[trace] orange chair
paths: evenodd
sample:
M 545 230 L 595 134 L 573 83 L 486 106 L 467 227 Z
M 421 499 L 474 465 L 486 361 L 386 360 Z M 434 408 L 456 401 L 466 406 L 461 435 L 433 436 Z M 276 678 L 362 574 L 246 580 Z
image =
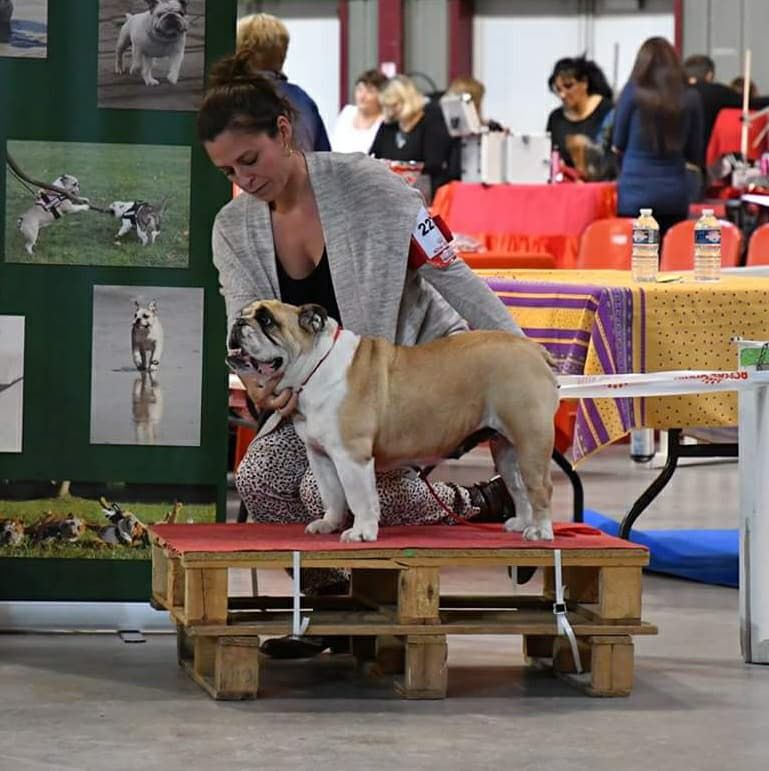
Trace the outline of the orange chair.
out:
M 632 240 L 632 218 L 608 218 L 594 221 L 583 231 L 580 242 L 576 265 L 577 269 L 610 269 L 629 270 L 631 266 Z
M 769 222 L 757 228 L 753 233 L 749 241 L 746 266 L 765 265 L 769 265 Z
M 663 240 L 660 262 L 660 271 L 680 271 L 693 269 L 694 240 L 694 227 L 696 223 L 694 220 L 685 220 L 674 225 L 668 230 Z M 724 220 L 720 220 L 722 235 L 722 250 L 721 263 L 723 267 L 738 267 L 740 259 L 742 238 L 740 230 L 732 223 Z

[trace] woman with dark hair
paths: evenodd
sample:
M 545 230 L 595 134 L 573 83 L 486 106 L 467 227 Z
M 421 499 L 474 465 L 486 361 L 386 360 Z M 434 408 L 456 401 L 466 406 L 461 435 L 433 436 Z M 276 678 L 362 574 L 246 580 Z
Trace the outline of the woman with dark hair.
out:
M 230 326 L 242 308 L 256 299 L 277 299 L 296 305 L 316 303 L 324 306 L 333 318 L 358 334 L 383 338 L 402 345 L 415 345 L 472 328 L 505 330 L 523 334 L 502 303 L 461 259 L 448 259 L 444 265 L 409 258 L 412 235 L 426 215 L 422 196 L 380 162 L 359 153 L 302 152 L 295 149 L 294 110 L 269 79 L 251 74 L 247 51 L 224 59 L 213 66 L 208 91 L 198 114 L 198 135 L 212 163 L 244 191 L 219 211 L 213 227 L 212 249 Z M 251 518 L 259 522 L 308 523 L 323 514 L 323 507 L 304 447 L 288 417 L 296 406 L 297 396 L 286 390 L 275 393 L 276 379 L 261 384 L 243 374 L 250 398 L 266 420 L 236 472 L 236 486 Z M 423 524 L 449 521 L 443 505 L 465 519 L 502 519 L 513 515 L 512 501 L 500 477 L 470 488 L 448 483 L 434 483 L 438 504 L 424 481 L 408 469 L 397 469 L 376 475 L 383 524 Z M 324 641 L 270 641 L 270 655 L 308 655 L 324 650 Z M 308 592 L 327 591 L 345 577 L 329 571 L 313 571 L 301 579 Z
M 614 150 L 621 156 L 621 169 L 618 181 L 618 214 L 625 217 L 636 216 L 641 207 L 651 207 L 660 227 L 660 236 L 675 223 L 687 218 L 690 194 L 687 179 L 687 162 L 696 166 L 701 156 L 701 131 L 702 117 L 700 101 L 696 92 L 687 88 L 686 75 L 673 46 L 664 38 L 654 37 L 645 41 L 639 50 L 629 81 L 618 100 L 613 137 Z
M 551 135 L 553 146 L 558 149 L 563 162 L 570 166 L 575 166 L 570 150 L 570 137 L 585 137 L 593 143 L 601 144 L 601 132 L 612 109 L 612 91 L 604 74 L 596 63 L 582 56 L 575 58 L 564 58 L 557 61 L 548 80 L 548 87 L 562 101 L 562 106 L 552 111 L 548 118 L 546 129 Z

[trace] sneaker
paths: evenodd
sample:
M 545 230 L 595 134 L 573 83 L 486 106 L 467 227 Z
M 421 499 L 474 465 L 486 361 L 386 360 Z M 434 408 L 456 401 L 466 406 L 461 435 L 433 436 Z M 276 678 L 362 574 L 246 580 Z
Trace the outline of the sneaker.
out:
M 515 504 L 501 476 L 496 475 L 484 483 L 477 484 L 467 488 L 470 495 L 471 506 L 478 508 L 479 514 L 471 518 L 473 522 L 503 523 L 508 519 L 515 516 Z

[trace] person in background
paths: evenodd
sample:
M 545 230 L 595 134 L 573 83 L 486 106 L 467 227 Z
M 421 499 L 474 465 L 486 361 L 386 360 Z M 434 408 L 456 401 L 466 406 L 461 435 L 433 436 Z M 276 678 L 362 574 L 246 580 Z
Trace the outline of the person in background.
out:
M 430 198 L 439 186 L 453 179 L 449 166 L 452 146 L 452 140 L 445 123 L 439 104 L 428 104 L 426 99 L 417 89 L 409 77 L 398 75 L 391 79 L 382 90 L 380 97 L 385 119 L 378 131 L 371 148 L 371 154 L 380 159 L 424 162 L 423 172 L 430 177 Z
M 468 329 L 499 329 L 524 334 L 499 299 L 461 259 L 453 258 L 440 266 L 411 256 L 412 237 L 426 216 L 422 196 L 380 162 L 361 154 L 298 152 L 295 143 L 293 109 L 266 78 L 253 75 L 246 51 L 215 63 L 197 121 L 198 136 L 213 164 L 244 192 L 219 211 L 212 230 L 212 251 L 231 327 L 240 310 L 255 299 L 277 299 L 293 304 L 317 303 L 325 307 L 331 317 L 361 335 L 385 338 L 400 345 L 415 345 Z M 275 380 L 260 385 L 243 376 L 249 395 L 266 420 L 236 471 L 236 486 L 251 518 L 257 522 L 308 523 L 324 512 L 304 446 L 288 418 L 298 397 L 287 389 L 274 394 Z M 514 505 L 500 477 L 471 487 L 435 482 L 435 499 L 424 481 L 409 469 L 400 468 L 376 474 L 384 525 L 450 522 L 444 506 L 461 518 L 499 522 L 514 513 Z M 270 642 L 265 652 L 280 657 L 306 656 L 323 651 L 328 641 L 282 638 Z M 306 572 L 301 581 L 307 593 L 346 591 L 346 577 L 338 571 Z
M 548 87 L 561 100 L 562 105 L 551 112 L 547 120 L 546 129 L 550 134 L 554 148 L 558 148 L 562 161 L 568 166 L 574 166 L 574 161 L 569 149 L 569 137 L 586 137 L 590 142 L 601 145 L 602 141 L 602 133 L 611 117 L 613 106 L 612 91 L 605 76 L 596 63 L 582 56 L 575 58 L 563 58 L 557 61 L 548 80 Z
M 337 118 L 331 133 L 331 149 L 336 152 L 362 152 L 368 154 L 383 118 L 382 108 L 380 102 L 380 91 L 388 80 L 378 69 L 371 69 L 362 73 L 356 80 L 354 95 L 355 104 L 346 105 Z
M 250 64 L 253 74 L 259 73 L 273 81 L 279 93 L 289 101 L 297 112 L 296 141 L 297 147 L 306 151 L 326 151 L 331 149 L 325 126 L 315 102 L 299 85 L 290 82 L 282 71 L 286 57 L 290 38 L 287 28 L 280 19 L 265 13 L 258 13 L 242 17 L 237 23 L 237 51 L 248 50 L 250 54 Z
M 621 158 L 621 168 L 618 180 L 618 217 L 636 217 L 641 207 L 650 207 L 660 227 L 660 238 L 675 223 L 687 218 L 690 198 L 690 185 L 687 175 L 687 162 L 697 164 L 702 156 L 702 118 L 700 102 L 696 92 L 687 87 L 685 72 L 672 45 L 663 37 L 651 37 L 644 42 L 638 52 L 630 78 L 617 103 L 613 135 L 613 148 Z
M 745 80 L 743 76 L 737 76 L 729 83 L 729 88 L 741 95 L 742 97 L 743 93 Z M 749 100 L 755 100 L 759 95 L 759 91 L 755 82 L 751 80 L 749 86 Z

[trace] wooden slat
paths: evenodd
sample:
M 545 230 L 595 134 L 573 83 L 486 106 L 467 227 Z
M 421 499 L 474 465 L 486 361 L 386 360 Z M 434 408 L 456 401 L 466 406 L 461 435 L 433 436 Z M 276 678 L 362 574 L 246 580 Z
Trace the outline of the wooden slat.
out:
M 184 606 L 185 596 L 185 581 L 184 570 L 178 557 L 167 557 L 167 567 L 166 571 L 167 581 L 166 595 L 168 603 L 168 607 Z
M 446 697 L 447 683 L 447 647 L 445 635 L 426 635 L 424 636 L 408 636 L 406 642 L 406 657 L 403 683 L 396 683 L 397 690 L 407 699 L 442 699 Z
M 228 577 L 227 568 L 190 569 L 186 568 L 184 572 L 185 580 L 185 601 L 184 608 L 188 625 L 193 624 L 221 624 L 227 621 Z
M 398 586 L 398 618 L 401 624 L 417 623 L 434 624 L 439 623 L 439 611 L 440 589 L 439 568 L 420 568 L 411 568 L 401 571 Z
M 168 589 L 167 584 L 168 562 L 163 550 L 158 546 L 153 544 L 151 548 L 152 566 L 152 590 L 153 596 L 166 597 Z
M 602 619 L 641 619 L 642 576 L 640 568 L 626 567 L 602 567 L 600 571 L 599 586 L 599 614 Z
M 216 693 L 215 698 L 228 700 L 256 698 L 258 692 L 259 682 L 259 637 L 219 637 L 216 646 L 213 686 Z

